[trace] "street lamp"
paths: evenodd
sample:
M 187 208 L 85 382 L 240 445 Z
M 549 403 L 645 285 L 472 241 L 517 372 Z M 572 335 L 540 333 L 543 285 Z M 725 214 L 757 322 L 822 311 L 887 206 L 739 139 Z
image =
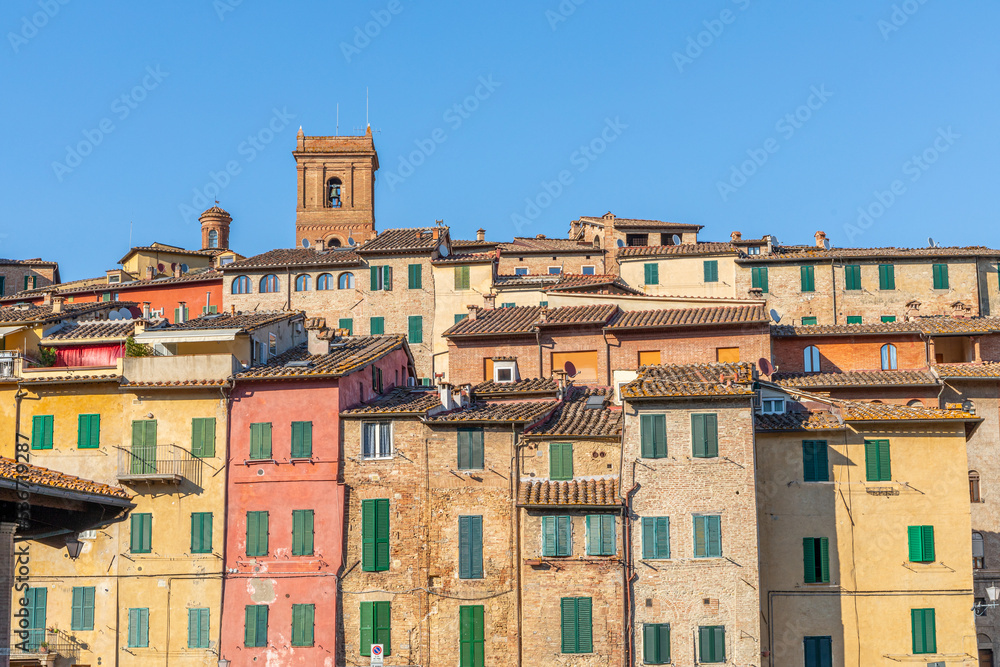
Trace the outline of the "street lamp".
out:
M 986 590 L 987 597 L 990 603 L 995 605 L 997 602 L 998 596 L 1000 596 L 1000 588 L 997 587 L 995 583 L 994 583 L 987 587 Z
M 220 658 L 218 661 L 218 667 L 229 667 L 230 664 L 230 660 L 224 658 Z
M 77 559 L 81 552 L 83 543 L 75 536 L 66 540 L 66 548 L 70 558 L 74 560 Z

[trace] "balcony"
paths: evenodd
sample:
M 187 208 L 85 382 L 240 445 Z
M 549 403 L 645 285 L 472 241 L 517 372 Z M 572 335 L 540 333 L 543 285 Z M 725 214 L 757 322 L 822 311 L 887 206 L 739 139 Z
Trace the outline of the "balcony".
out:
M 186 479 L 196 484 L 200 484 L 201 468 L 202 463 L 188 451 L 174 444 L 138 445 L 130 448 L 119 447 L 118 468 L 117 478 L 119 482 L 179 484 Z
M 14 378 L 16 374 L 16 363 L 21 357 L 20 353 L 16 351 L 0 351 L 0 380 Z
M 18 629 L 12 630 L 10 660 L 12 664 L 48 666 L 56 664 L 57 658 L 64 658 L 75 659 L 79 657 L 82 650 L 88 650 L 88 645 L 77 641 L 75 637 L 69 635 L 57 629 L 30 629 L 26 631 L 30 634 L 24 641 L 17 636 Z

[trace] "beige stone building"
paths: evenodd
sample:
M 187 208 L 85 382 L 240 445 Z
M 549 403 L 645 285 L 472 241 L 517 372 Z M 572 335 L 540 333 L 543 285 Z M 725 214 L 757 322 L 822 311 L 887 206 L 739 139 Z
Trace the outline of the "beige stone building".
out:
M 24 260 L 0 259 L 0 297 L 11 295 L 20 292 L 49 286 L 60 283 L 58 263 L 35 258 Z

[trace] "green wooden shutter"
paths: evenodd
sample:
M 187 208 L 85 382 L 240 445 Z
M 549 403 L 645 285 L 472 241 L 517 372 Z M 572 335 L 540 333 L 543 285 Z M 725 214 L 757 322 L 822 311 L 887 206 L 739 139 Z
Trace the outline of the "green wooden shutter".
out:
M 707 523 L 707 537 L 708 555 L 712 557 L 721 557 L 722 553 L 721 540 L 721 516 L 709 516 Z
M 348 330 L 348 335 L 353 335 L 353 318 L 340 318 L 338 322 L 338 328 Z
M 462 314 L 455 314 L 454 317 L 454 323 L 457 324 L 468 317 L 468 313 L 464 313 Z
M 291 646 L 313 646 L 315 605 L 311 604 L 292 604 L 292 631 Z
M 656 558 L 656 519 L 652 517 L 644 517 L 641 519 L 642 541 L 642 559 L 651 559 Z
M 557 553 L 556 544 L 556 517 L 552 516 L 544 516 L 542 519 L 542 538 L 543 546 L 542 550 L 543 556 L 555 557 Z
M 922 526 L 922 533 L 921 538 L 923 555 L 926 562 L 933 562 L 935 559 L 934 528 L 931 524 L 927 526 Z
M 376 515 L 376 500 L 362 500 L 362 571 L 375 571 L 375 537 Z
M 934 264 L 932 269 L 933 271 L 933 289 L 949 289 L 948 264 Z
M 891 481 L 892 477 L 891 473 L 890 450 L 889 440 L 878 440 L 878 473 L 880 481 Z
M 482 545 L 482 516 L 459 516 L 459 575 L 461 579 L 483 578 Z
M 370 291 L 378 291 L 379 289 L 380 267 L 374 266 L 370 266 Z
M 389 514 L 389 499 L 377 499 L 375 502 L 376 523 L 375 528 L 375 567 L 376 571 L 385 571 L 389 569 L 390 557 L 390 550 L 389 539 L 390 535 Z
M 658 558 L 670 558 L 670 550 L 669 529 L 670 521 L 669 517 L 656 517 L 656 553 Z
M 212 553 L 213 516 L 211 512 L 197 512 L 191 514 L 191 553 Z
M 388 265 L 382 266 L 383 272 L 383 283 L 382 288 L 386 291 L 392 291 L 392 267 Z
M 693 456 L 699 458 L 712 458 L 718 456 L 717 414 L 693 414 L 691 418 L 692 424 Z
M 263 647 L 267 646 L 268 605 L 247 605 L 245 608 L 245 646 L 250 647 Z
M 370 335 L 384 335 L 384 317 L 370 317 Z
M 804 481 L 809 482 L 817 481 L 816 476 L 817 472 L 816 467 L 816 450 L 813 441 L 804 441 L 802 443 L 803 467 L 803 477 Z
M 561 598 L 561 653 L 577 653 L 579 631 L 576 598 Z
M 95 586 L 89 587 L 74 587 L 72 594 L 72 606 L 71 629 L 80 631 L 89 630 L 93 630 L 94 622 Z
M 704 272 L 704 282 L 709 283 L 714 282 L 718 282 L 718 260 L 707 260 L 703 262 Z
M 865 440 L 866 481 L 879 481 L 878 450 L 878 442 L 873 440 Z
M 363 656 L 370 656 L 371 643 L 374 643 L 374 602 L 360 602 L 360 654 Z
M 641 415 L 640 420 L 642 458 L 665 458 L 667 454 L 667 446 L 665 428 L 665 415 Z
M 210 611 L 208 608 L 190 608 L 188 616 L 188 648 L 209 648 Z
M 644 414 L 640 416 L 640 426 L 641 454 L 642 458 L 653 458 L 654 454 L 653 425 L 653 419 L 654 415 L 646 415 Z
M 804 265 L 800 267 L 801 291 L 804 292 L 815 292 L 814 267 L 810 265 Z
M 908 546 L 909 560 L 912 562 L 922 562 L 923 560 L 921 533 L 921 526 L 908 526 Z
M 807 536 L 803 541 L 804 583 L 816 583 L 816 539 Z
M 550 479 L 555 480 L 568 480 L 572 479 L 574 475 L 573 468 L 573 447 L 572 443 L 551 443 L 549 455 L 550 457 Z
M 615 530 L 616 524 L 614 515 L 601 515 L 601 528 L 600 532 L 601 540 L 601 551 L 602 555 L 615 555 L 616 551 L 616 532 Z
M 643 624 L 643 662 L 646 664 L 662 664 L 659 655 L 657 625 L 651 624 Z
M 78 417 L 78 448 L 99 448 L 100 418 L 100 414 L 80 414 Z
M 457 434 L 457 445 L 458 449 L 457 458 L 457 465 L 460 470 L 469 469 L 471 466 L 471 429 L 458 429 Z
M 847 324 L 863 324 L 863 316 L 847 316 Z
M 763 293 L 768 293 L 768 267 L 753 267 L 751 271 L 752 288 L 757 289 L 761 289 Z
M 308 458 L 312 456 L 312 427 L 313 425 L 311 421 L 291 422 L 291 458 Z
M 802 444 L 803 454 L 804 482 L 814 482 L 829 481 L 829 471 L 827 445 L 826 441 L 808 441 L 804 440 Z
M 455 267 L 454 272 L 454 290 L 465 290 L 469 289 L 469 266 L 462 266 L 460 267 Z
M 936 644 L 935 609 L 911 609 L 912 644 L 914 654 L 929 654 L 937 652 Z
M 247 556 L 254 557 L 261 557 L 268 555 L 269 545 L 269 515 L 267 511 L 255 511 L 253 512 L 247 512 Z
M 470 457 L 470 468 L 475 469 L 484 469 L 484 429 L 474 429 L 470 435 L 471 454 Z
M 707 536 L 706 521 L 708 517 L 702 516 L 694 516 L 694 557 L 705 557 L 708 555 L 707 548 Z
M 314 548 L 314 510 L 293 510 L 292 514 L 293 522 L 293 538 L 292 555 L 300 556 L 305 555 L 312 555 Z
M 151 514 L 147 513 L 136 513 L 131 515 L 130 520 L 130 551 L 133 553 L 149 553 L 151 550 Z
M 585 521 L 585 529 L 586 553 L 589 555 L 599 555 L 601 542 L 599 533 L 600 529 L 600 517 L 596 515 L 587 515 Z
M 375 603 L 375 631 L 374 635 L 375 639 L 374 643 L 382 644 L 384 648 L 383 652 L 385 656 L 391 656 L 391 603 L 388 601 L 379 601 Z
M 845 265 L 845 290 L 861 290 L 861 269 L 860 265 Z
M 252 423 L 251 428 L 250 459 L 262 460 L 271 459 L 272 455 L 272 423 Z
M 821 581 L 824 583 L 830 583 L 829 546 L 829 538 L 824 537 L 819 539 L 820 553 L 820 567 Z
M 572 556 L 572 519 L 568 516 L 558 516 L 556 522 L 557 556 Z
M 485 642 L 484 623 L 484 607 L 480 605 L 460 606 L 460 667 L 484 667 L 485 663 L 484 646 Z
M 423 342 L 423 320 L 422 316 L 416 315 L 412 315 L 408 317 L 408 339 L 410 344 L 419 344 Z
M 422 289 L 422 266 L 419 264 L 410 264 L 408 267 L 408 285 L 409 289 Z
M 578 632 L 577 653 L 590 653 L 593 651 L 592 644 L 592 599 L 588 597 L 577 598 Z
M 895 290 L 894 273 L 894 265 L 890 264 L 879 265 L 880 290 Z
M 143 648 L 148 647 L 148 622 L 149 612 L 148 608 L 130 608 L 129 613 L 128 642 L 128 646 L 134 648 Z
M 658 285 L 658 264 L 654 263 L 648 263 L 644 265 L 644 276 L 646 285 Z
M 53 449 L 54 415 L 35 415 L 32 420 L 32 449 Z
M 207 458 L 208 457 L 215 457 L 216 418 L 192 418 L 192 454 L 197 457 Z

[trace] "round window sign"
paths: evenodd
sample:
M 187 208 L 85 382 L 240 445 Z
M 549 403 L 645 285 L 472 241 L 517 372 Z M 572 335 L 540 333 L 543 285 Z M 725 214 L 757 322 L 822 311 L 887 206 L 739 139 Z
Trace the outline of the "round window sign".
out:
M 374 656 L 381 656 L 383 651 L 382 645 L 376 645 L 371 645 L 371 654 Z

